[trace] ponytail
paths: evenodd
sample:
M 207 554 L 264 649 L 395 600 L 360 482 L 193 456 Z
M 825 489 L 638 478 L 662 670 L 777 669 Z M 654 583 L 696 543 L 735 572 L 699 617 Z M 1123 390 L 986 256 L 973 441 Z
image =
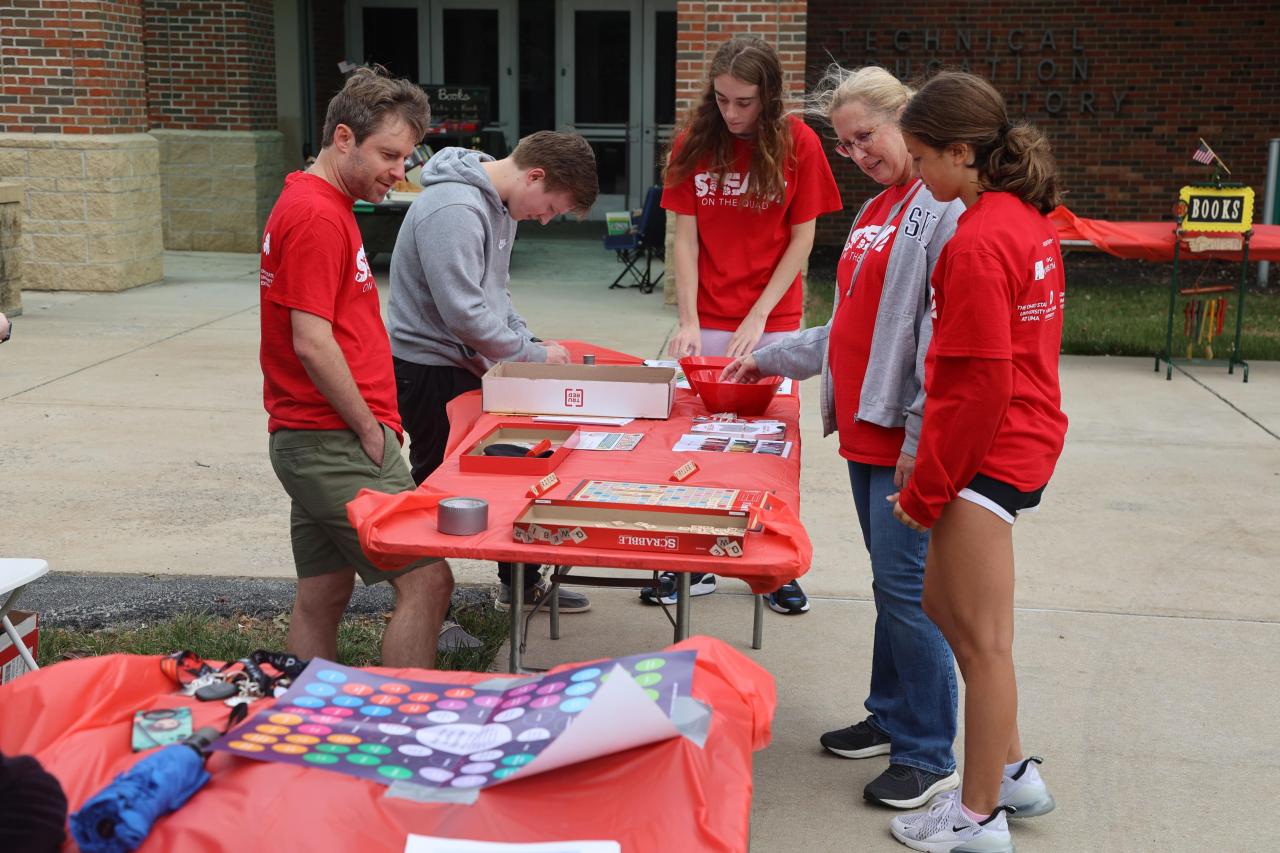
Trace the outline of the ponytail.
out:
M 1056 166 L 1049 141 L 1039 129 L 1027 123 L 1018 123 L 1002 132 L 986 159 L 978 168 L 980 179 L 986 189 L 1009 192 L 1046 214 L 1060 204 L 1061 198 Z
M 983 189 L 1009 192 L 1046 214 L 1060 203 L 1062 192 L 1049 141 L 1039 129 L 1025 122 L 1010 125 L 1003 97 L 989 82 L 972 74 L 955 71 L 943 71 L 928 81 L 908 103 L 899 122 L 902 130 L 934 149 L 943 149 L 954 143 L 969 144 L 975 152 L 975 166 Z

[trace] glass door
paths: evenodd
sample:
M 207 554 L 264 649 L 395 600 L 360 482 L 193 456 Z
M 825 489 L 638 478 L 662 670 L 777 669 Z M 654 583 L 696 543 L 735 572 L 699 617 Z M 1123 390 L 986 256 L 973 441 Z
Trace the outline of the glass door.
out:
M 589 140 L 597 157 L 601 195 L 590 217 L 603 220 L 605 212 L 640 207 L 647 187 L 655 182 L 663 135 L 661 119 L 666 119 L 666 137 L 674 120 L 675 10 L 673 0 L 561 0 L 559 7 L 560 36 L 558 40 L 559 82 L 557 124 L 577 131 Z
M 508 149 L 513 148 L 519 136 L 518 50 L 517 27 L 518 11 L 515 0 L 438 0 L 431 4 L 431 76 L 425 82 L 464 86 L 482 85 L 489 88 L 491 103 L 491 121 L 486 130 L 501 132 Z
M 347 4 L 347 56 L 353 63 L 382 64 L 393 76 L 406 78 L 419 82 L 425 81 L 429 70 L 426 50 L 418 47 L 427 43 L 428 17 L 425 13 L 425 4 L 417 0 L 354 0 Z

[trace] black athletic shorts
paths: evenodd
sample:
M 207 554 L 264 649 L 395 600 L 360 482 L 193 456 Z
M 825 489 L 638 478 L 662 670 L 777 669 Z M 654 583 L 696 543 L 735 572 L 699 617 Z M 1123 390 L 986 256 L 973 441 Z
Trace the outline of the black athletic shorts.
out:
M 978 473 L 960 493 L 959 497 L 984 507 L 1010 524 L 1014 523 L 1019 513 L 1037 511 L 1046 485 L 1030 492 L 1024 492 L 1007 483 Z

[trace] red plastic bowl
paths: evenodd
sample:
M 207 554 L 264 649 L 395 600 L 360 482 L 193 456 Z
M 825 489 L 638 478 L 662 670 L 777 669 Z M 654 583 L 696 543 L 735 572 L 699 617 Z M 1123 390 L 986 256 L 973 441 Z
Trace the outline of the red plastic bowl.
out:
M 742 416 L 753 416 L 763 414 L 768 408 L 784 378 L 777 376 L 763 378 L 756 383 L 738 383 L 717 381 L 724 366 L 686 369 L 686 375 L 691 385 L 711 413 L 732 412 Z
M 704 368 L 716 368 L 720 370 L 732 363 L 733 359 L 726 357 L 694 356 L 680 358 L 679 363 L 681 368 L 687 375 L 689 371 Z

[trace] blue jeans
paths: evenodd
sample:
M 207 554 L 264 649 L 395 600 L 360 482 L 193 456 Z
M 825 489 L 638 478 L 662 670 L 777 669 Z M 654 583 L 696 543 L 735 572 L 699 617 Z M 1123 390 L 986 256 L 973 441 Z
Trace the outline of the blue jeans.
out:
M 952 653 L 940 631 L 924 613 L 921 605 L 928 534 L 917 533 L 895 519 L 886 497 L 898 490 L 893 485 L 894 468 L 849 461 L 850 480 L 863 537 L 871 558 L 876 616 L 870 690 L 864 705 L 870 714 L 869 722 L 891 739 L 890 762 L 914 767 L 938 774 L 950 774 L 956 767 L 953 748 L 957 725 L 957 683 Z

